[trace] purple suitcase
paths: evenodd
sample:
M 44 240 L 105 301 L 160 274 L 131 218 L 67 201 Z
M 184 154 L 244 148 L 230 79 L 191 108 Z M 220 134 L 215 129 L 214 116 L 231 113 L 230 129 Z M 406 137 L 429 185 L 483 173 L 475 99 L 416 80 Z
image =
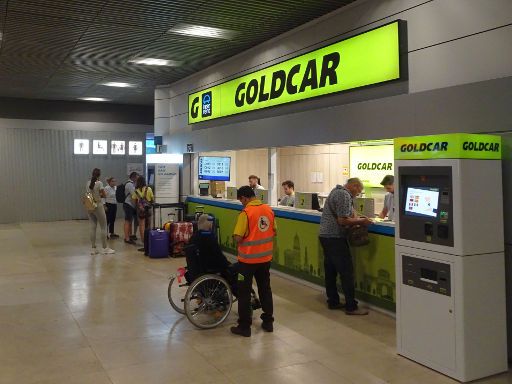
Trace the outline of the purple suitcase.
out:
M 149 239 L 148 253 L 150 258 L 164 258 L 168 257 L 169 253 L 169 233 L 164 230 L 149 230 Z

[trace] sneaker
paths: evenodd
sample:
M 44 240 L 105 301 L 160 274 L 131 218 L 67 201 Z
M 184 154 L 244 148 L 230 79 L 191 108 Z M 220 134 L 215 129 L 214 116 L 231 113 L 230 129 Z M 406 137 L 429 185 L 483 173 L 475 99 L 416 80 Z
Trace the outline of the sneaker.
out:
M 233 334 L 239 335 L 245 337 L 250 337 L 251 335 L 251 329 L 249 328 L 242 328 L 239 326 L 235 326 L 237 327 L 231 327 L 230 330 Z
M 137 240 L 137 236 L 135 235 L 131 235 L 130 238 L 130 240 L 135 241 Z
M 328 304 L 328 309 L 333 310 L 341 310 L 345 308 L 345 304 L 341 303 L 336 303 L 338 304 Z
M 119 238 L 119 235 L 118 235 L 114 233 L 110 234 L 110 236 L 111 239 Z
M 139 248 L 138 251 L 141 252 L 145 252 L 145 248 L 143 247 L 141 248 Z
M 273 323 L 271 322 L 262 322 L 261 326 L 264 331 L 269 332 L 273 332 Z
M 114 254 L 115 252 L 116 251 L 110 248 L 103 248 L 102 250 L 102 254 Z
M 91 255 L 95 255 L 99 253 L 97 249 L 98 248 L 92 248 L 91 251 Z
M 126 240 L 125 238 L 124 242 L 128 244 L 134 245 L 136 244 L 134 240 L 130 239 L 131 240 Z
M 347 310 L 344 312 L 348 315 L 368 315 L 369 313 L 369 311 L 365 309 L 361 309 L 357 308 L 359 309 L 351 310 L 352 311 Z

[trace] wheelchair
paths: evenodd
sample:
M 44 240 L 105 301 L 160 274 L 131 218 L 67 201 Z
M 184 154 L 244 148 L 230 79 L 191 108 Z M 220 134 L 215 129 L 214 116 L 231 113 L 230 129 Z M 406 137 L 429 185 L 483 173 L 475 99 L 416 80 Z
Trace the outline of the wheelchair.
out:
M 233 294 L 234 282 L 231 278 L 231 285 L 223 274 L 224 271 L 214 270 L 208 270 L 202 265 L 200 256 L 197 247 L 189 244 L 186 248 L 187 267 L 179 268 L 177 272 L 169 277 L 170 281 L 168 287 L 168 296 L 169 302 L 173 309 L 179 313 L 184 314 L 191 323 L 195 326 L 202 329 L 207 329 L 214 328 L 223 323 L 230 314 L 233 303 L 237 300 Z M 253 292 L 251 303 L 251 307 L 253 310 L 261 307 L 258 299 Z

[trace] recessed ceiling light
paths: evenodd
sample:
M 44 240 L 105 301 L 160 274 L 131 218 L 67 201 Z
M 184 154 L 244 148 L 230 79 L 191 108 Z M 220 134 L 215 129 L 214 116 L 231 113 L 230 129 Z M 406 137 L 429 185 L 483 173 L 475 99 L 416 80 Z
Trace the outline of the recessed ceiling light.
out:
M 104 101 L 111 101 L 110 99 L 97 97 L 81 97 L 80 100 L 89 101 L 95 101 L 99 102 Z
M 160 66 L 177 66 L 181 64 L 179 61 L 167 60 L 163 59 L 151 58 L 138 58 L 140 59 L 129 60 L 130 63 L 147 65 Z
M 169 30 L 168 32 L 173 33 L 185 35 L 204 37 L 216 38 L 223 39 L 232 39 L 236 33 L 234 31 L 223 29 L 203 26 L 199 25 L 185 24 L 179 24 Z
M 135 85 L 129 83 L 119 82 L 105 82 L 107 83 L 102 83 L 101 85 L 113 87 L 134 87 Z

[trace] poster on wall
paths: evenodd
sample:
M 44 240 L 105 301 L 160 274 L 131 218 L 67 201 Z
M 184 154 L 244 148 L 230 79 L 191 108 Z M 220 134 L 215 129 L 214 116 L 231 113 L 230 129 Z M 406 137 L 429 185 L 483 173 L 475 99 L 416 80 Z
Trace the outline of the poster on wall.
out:
M 173 203 L 178 202 L 179 196 L 179 164 L 156 164 L 155 192 L 155 196 L 160 200 L 157 201 L 161 202 L 161 198 L 166 199 L 166 202 Z
M 108 141 L 106 140 L 93 140 L 93 154 L 107 154 L 108 152 Z
M 125 144 L 126 146 L 125 141 L 112 141 L 111 144 L 111 154 L 114 155 L 125 155 L 126 151 Z
M 127 175 L 129 176 L 132 172 L 136 172 L 139 175 L 144 175 L 144 164 L 142 163 L 128 163 L 127 166 Z
M 380 184 L 385 175 L 394 175 L 394 149 L 393 144 L 387 144 L 385 145 L 374 145 L 352 146 L 349 149 L 350 163 L 350 177 L 359 177 L 365 186 L 374 187 L 382 187 Z
M 74 142 L 74 154 L 78 154 L 83 155 L 89 154 L 89 140 L 85 139 L 75 139 Z
M 129 141 L 129 155 L 133 155 L 140 156 L 143 154 L 143 145 L 142 141 Z

